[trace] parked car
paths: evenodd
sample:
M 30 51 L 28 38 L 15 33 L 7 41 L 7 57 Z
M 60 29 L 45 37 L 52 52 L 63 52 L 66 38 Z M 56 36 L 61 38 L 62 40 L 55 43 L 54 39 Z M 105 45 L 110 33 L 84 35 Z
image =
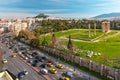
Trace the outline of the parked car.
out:
M 72 78 L 73 77 L 73 73 L 69 71 L 67 72 L 66 72 L 63 74 L 67 77 Z
M 44 56 L 40 57 L 45 60 L 48 60 L 48 58 Z
M 47 63 L 47 66 L 52 67 L 53 67 L 53 64 L 51 63 Z
M 33 62 L 32 65 L 33 67 L 37 67 L 37 63 Z
M 48 74 L 48 70 L 43 68 L 39 71 L 43 74 Z
M 50 68 L 50 72 L 54 74 L 58 73 L 56 72 L 58 71 L 54 68 Z
M 70 78 L 68 77 L 64 77 L 60 78 L 60 80 L 70 80 Z
M 57 64 L 56 67 L 60 69 L 64 68 L 62 64 Z
M 47 62 L 53 64 L 55 63 L 51 60 L 50 60 Z
M 38 67 L 45 68 L 46 68 L 46 64 L 42 64 Z

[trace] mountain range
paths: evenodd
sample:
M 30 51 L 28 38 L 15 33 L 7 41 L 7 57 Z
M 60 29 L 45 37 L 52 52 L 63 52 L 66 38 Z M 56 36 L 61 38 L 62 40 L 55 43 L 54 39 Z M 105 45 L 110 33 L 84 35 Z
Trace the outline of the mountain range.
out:
M 120 17 L 120 13 L 110 13 L 106 14 L 102 14 L 94 17 L 92 18 L 107 18 L 116 17 Z

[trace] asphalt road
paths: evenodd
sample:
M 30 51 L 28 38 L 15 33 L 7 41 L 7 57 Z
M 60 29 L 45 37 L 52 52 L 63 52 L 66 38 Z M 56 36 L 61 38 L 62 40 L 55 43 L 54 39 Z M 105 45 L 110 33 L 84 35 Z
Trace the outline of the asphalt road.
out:
M 28 75 L 26 75 L 20 80 L 45 80 L 45 79 L 32 69 L 31 68 L 31 67 L 26 64 L 17 57 L 16 58 L 12 58 L 9 56 L 13 53 L 12 52 L 11 50 L 6 48 L 6 47 L 3 46 L 5 45 L 2 45 L 3 57 L 4 58 L 8 60 L 8 63 L 4 64 L 3 63 L 3 68 L 6 69 L 7 69 L 15 75 L 17 75 L 17 74 L 25 69 L 27 69 L 28 73 Z

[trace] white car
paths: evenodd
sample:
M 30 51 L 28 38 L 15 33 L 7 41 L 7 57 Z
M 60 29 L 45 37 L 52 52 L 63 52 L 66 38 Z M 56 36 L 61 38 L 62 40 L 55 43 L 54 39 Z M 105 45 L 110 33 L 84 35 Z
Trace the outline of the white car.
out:
M 48 70 L 43 68 L 44 69 L 42 69 L 39 71 L 43 74 L 48 74 Z
M 28 71 L 26 69 L 23 71 L 26 76 L 28 73 Z

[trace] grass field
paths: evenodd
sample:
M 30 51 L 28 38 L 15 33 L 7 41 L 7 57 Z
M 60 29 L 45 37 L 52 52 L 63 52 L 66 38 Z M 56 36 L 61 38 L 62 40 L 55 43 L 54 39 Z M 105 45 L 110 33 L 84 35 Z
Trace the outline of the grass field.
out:
M 74 38 L 74 40 L 72 40 L 73 45 L 80 49 L 85 50 L 93 51 L 94 52 L 101 53 L 101 56 L 92 56 L 91 58 L 87 57 L 85 52 L 79 53 L 80 55 L 78 56 L 93 60 L 94 61 L 98 62 L 114 67 L 119 67 L 120 65 L 118 64 L 116 59 L 119 59 L 120 57 L 120 33 L 118 36 L 119 31 L 112 31 L 108 33 L 104 33 L 100 31 L 102 30 L 97 30 L 96 34 L 98 35 L 94 36 L 93 36 L 89 38 L 87 35 L 88 35 L 88 31 L 85 29 L 80 29 L 78 30 L 70 30 L 62 32 L 55 32 L 55 36 L 57 37 L 57 41 L 58 40 L 63 38 L 64 40 L 63 43 L 64 41 L 64 45 L 67 45 L 67 40 L 68 35 L 71 35 L 72 38 Z M 46 40 L 47 40 L 49 44 L 51 40 L 51 34 L 47 34 L 46 36 Z M 99 37 L 98 39 L 96 40 L 100 40 L 98 42 L 88 41 L 96 38 Z M 42 41 L 43 37 L 42 35 L 40 40 Z M 92 34 L 94 34 L 93 29 L 91 33 Z M 75 40 L 76 38 L 77 40 L 77 41 Z M 108 61 L 105 60 L 107 59 Z M 98 36 L 102 36 L 100 37 Z M 66 38 L 65 40 L 64 38 Z

